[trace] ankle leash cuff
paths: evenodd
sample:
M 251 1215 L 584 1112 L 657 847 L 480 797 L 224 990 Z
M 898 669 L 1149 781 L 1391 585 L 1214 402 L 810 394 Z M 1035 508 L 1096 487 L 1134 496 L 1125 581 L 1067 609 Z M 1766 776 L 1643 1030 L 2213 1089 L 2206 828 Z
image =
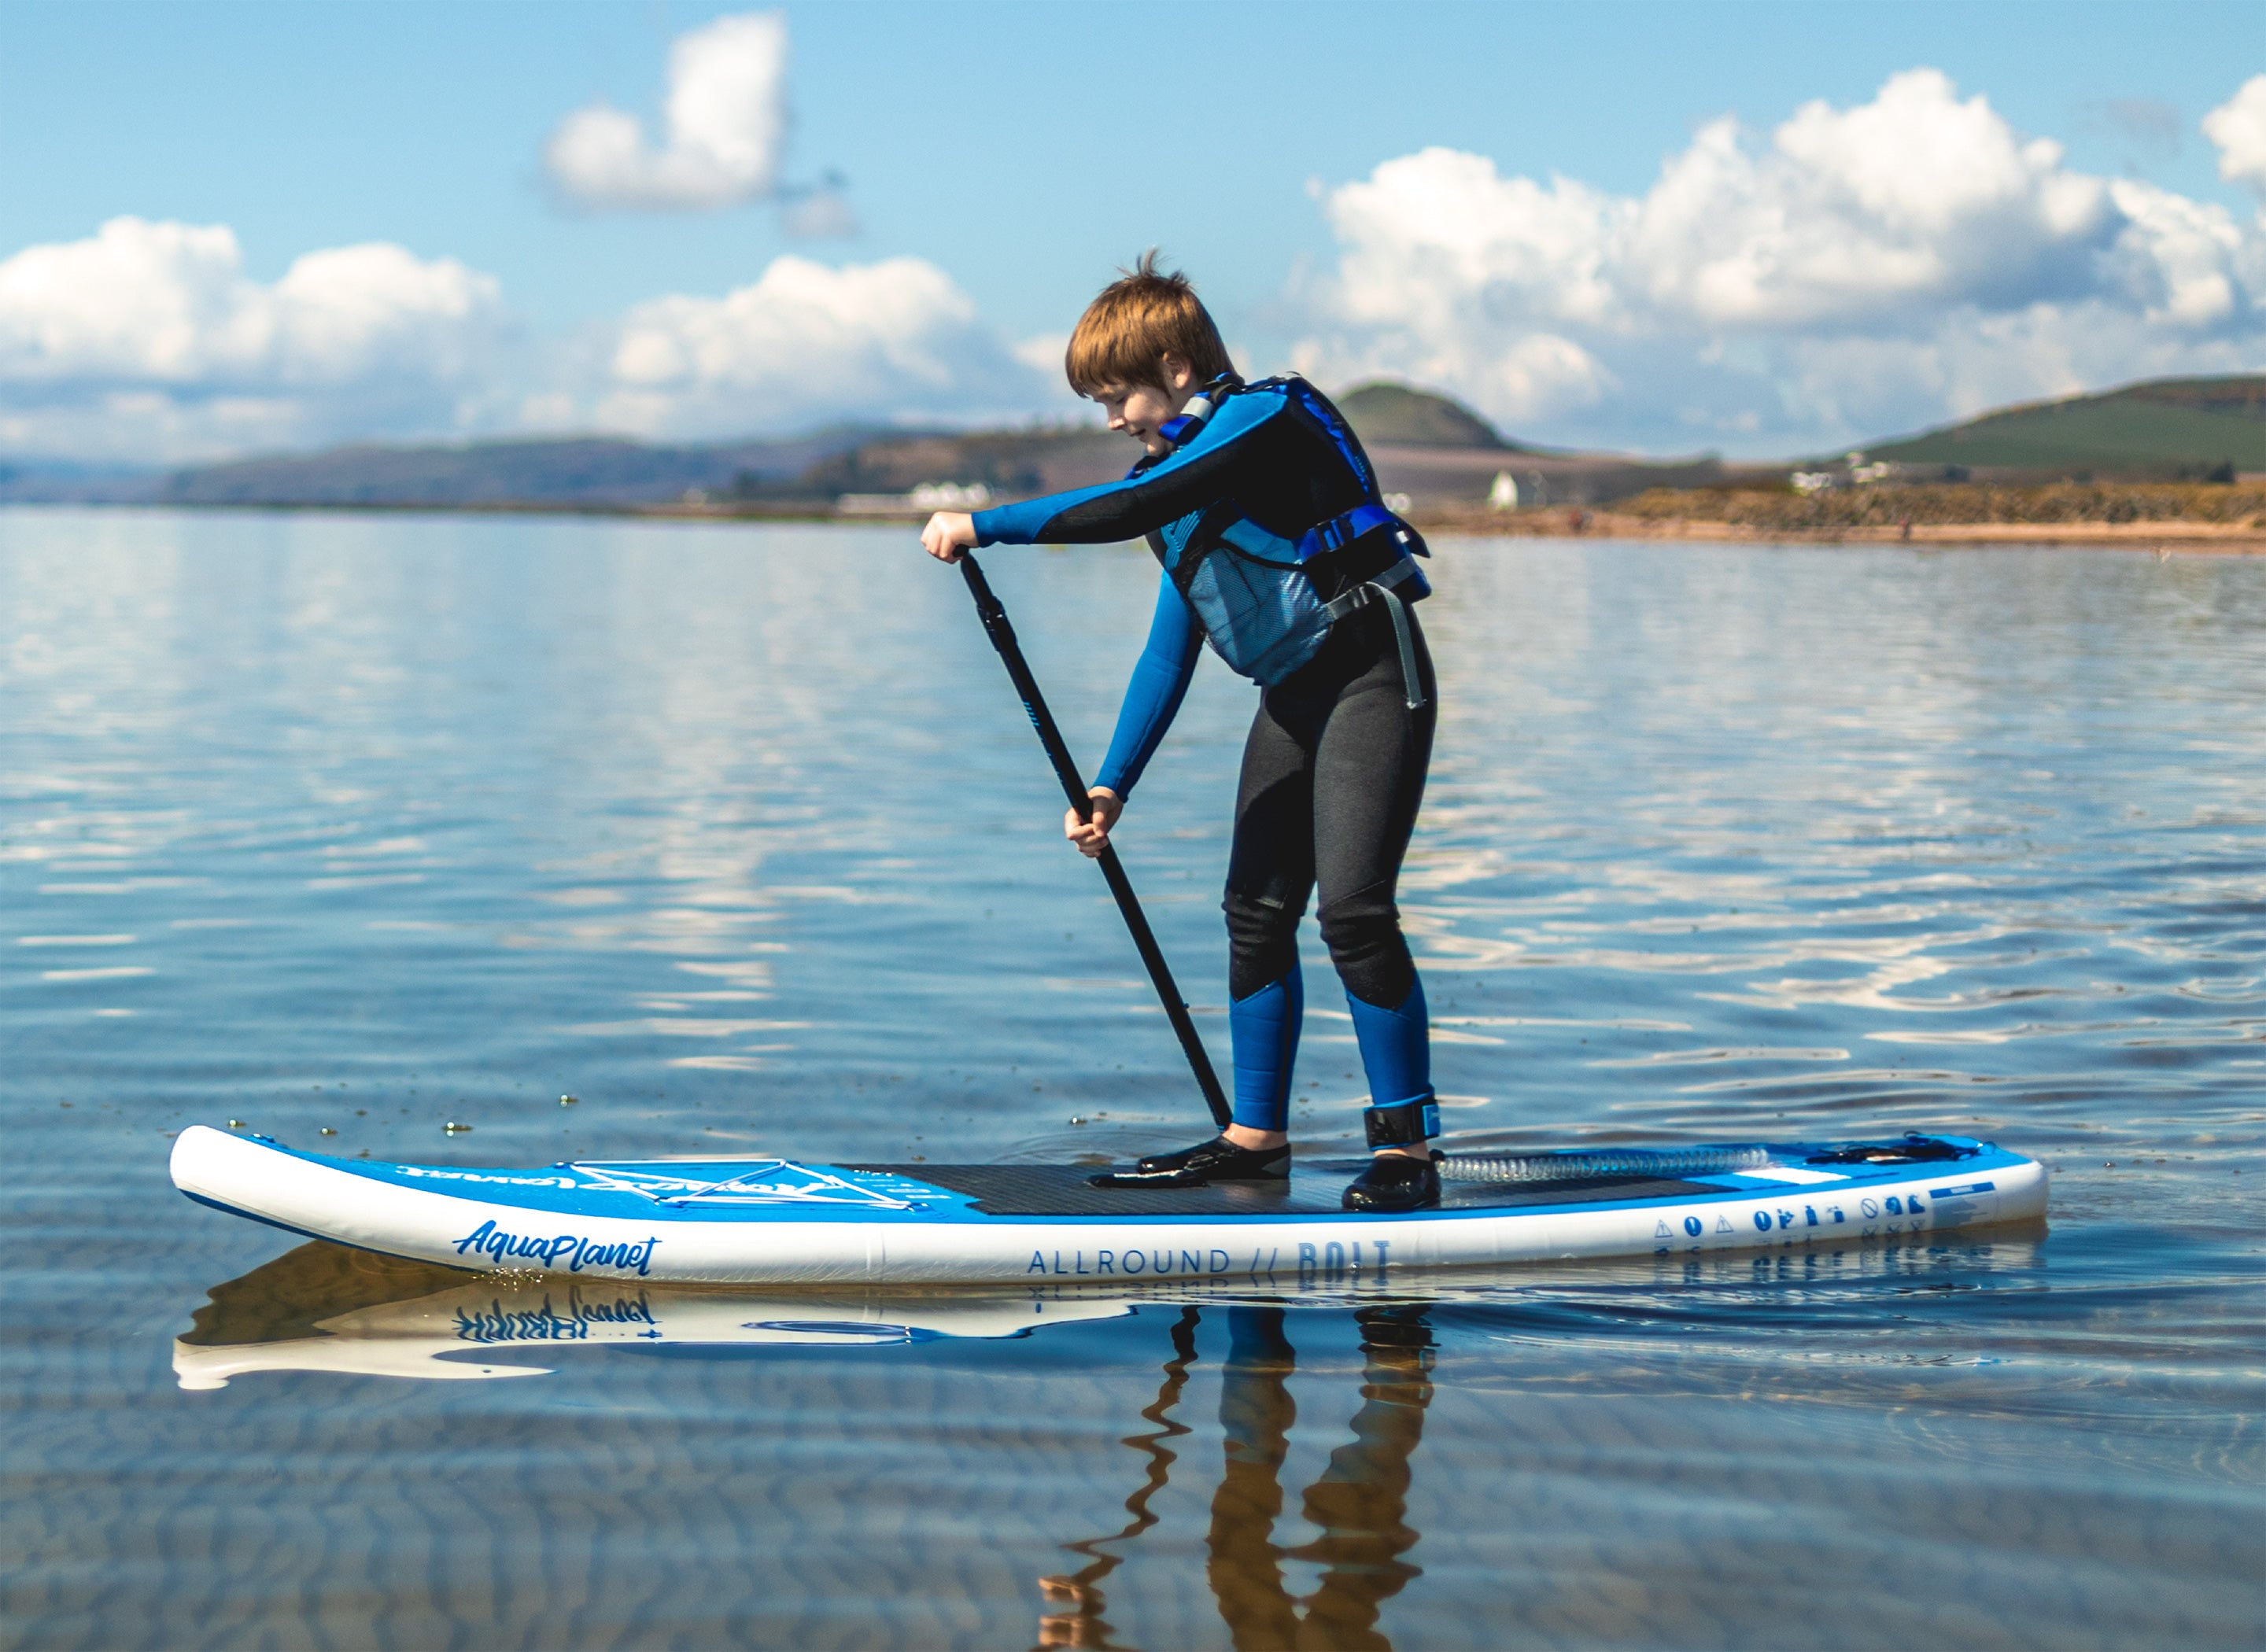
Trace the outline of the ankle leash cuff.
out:
M 1414 1145 L 1440 1133 L 1438 1104 L 1430 1092 L 1402 1102 L 1364 1108 L 1363 1118 L 1367 1144 L 1371 1149 Z

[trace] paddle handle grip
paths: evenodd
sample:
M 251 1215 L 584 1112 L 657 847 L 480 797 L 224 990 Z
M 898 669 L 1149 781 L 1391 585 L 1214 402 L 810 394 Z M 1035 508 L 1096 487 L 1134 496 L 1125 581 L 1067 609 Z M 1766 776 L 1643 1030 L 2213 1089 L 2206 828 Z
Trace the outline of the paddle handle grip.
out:
M 1091 819 L 1091 796 L 1020 648 L 1011 621 L 972 554 L 964 553 L 958 561 L 986 633 L 1002 660 L 1071 808 L 1083 819 Z M 1216 1123 L 1224 1130 L 1232 1122 L 1232 1112 L 1209 1056 L 1114 846 L 1106 846 L 1096 859 Z

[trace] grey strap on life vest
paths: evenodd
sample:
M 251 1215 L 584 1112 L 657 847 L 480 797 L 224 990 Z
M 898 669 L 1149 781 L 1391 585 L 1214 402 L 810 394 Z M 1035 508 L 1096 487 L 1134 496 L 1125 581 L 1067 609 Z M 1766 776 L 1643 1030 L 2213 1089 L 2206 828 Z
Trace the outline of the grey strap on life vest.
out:
M 1333 624 L 1375 601 L 1385 604 L 1394 629 L 1404 677 L 1406 705 L 1413 712 L 1427 703 L 1419 676 L 1407 603 L 1393 588 L 1418 572 L 1414 561 L 1404 556 L 1378 575 L 1328 602 L 1324 607 Z

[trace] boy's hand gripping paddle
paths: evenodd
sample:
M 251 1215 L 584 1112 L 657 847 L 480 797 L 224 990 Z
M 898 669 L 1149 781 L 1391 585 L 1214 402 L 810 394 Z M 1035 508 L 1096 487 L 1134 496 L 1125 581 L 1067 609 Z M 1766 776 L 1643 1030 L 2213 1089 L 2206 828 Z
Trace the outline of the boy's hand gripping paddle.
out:
M 1224 1129 L 1232 1122 L 1231 1110 L 1210 1061 L 1114 847 L 1105 845 L 1097 859 L 1217 1124 Z M 958 560 L 986 632 L 1003 661 L 1072 809 L 1090 819 L 1093 802 L 1023 654 L 1006 613 L 970 553 Z

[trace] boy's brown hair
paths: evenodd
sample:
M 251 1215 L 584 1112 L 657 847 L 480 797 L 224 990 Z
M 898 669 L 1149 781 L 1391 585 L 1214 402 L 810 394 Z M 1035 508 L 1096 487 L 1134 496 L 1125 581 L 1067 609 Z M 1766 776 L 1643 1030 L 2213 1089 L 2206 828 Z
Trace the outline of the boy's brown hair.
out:
M 1159 273 L 1156 248 L 1144 253 L 1135 268 L 1105 288 L 1083 314 L 1070 340 L 1065 355 L 1065 372 L 1071 388 L 1087 397 L 1104 388 L 1144 384 L 1161 389 L 1161 359 L 1169 353 L 1188 361 L 1199 384 L 1234 369 L 1215 324 L 1183 273 Z

